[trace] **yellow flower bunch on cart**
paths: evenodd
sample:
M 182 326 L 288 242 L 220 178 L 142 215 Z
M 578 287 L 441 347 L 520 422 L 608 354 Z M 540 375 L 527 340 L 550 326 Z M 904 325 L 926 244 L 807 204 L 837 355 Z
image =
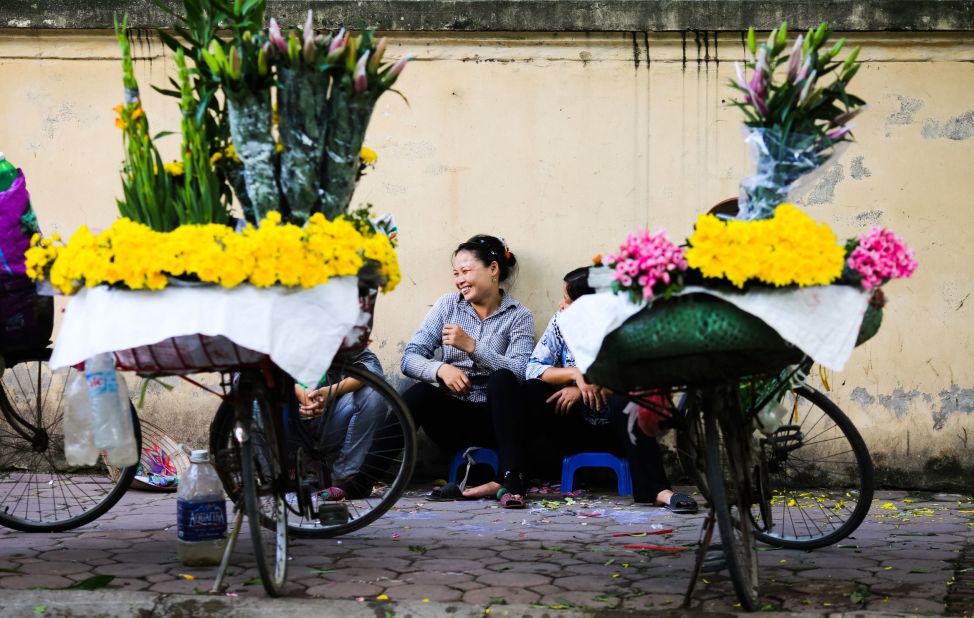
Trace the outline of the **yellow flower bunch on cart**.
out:
M 326 283 L 331 277 L 356 276 L 370 262 L 377 268 L 383 291 L 392 291 L 401 279 L 397 257 L 387 236 L 383 234 L 363 234 L 350 222 L 341 217 L 329 222 L 321 213 L 312 216 L 304 227 L 280 223 L 280 213 L 270 212 L 257 228 L 249 225 L 239 234 L 223 224 L 182 225 L 170 232 L 159 232 L 125 218 L 117 219 L 110 228 L 96 236 L 84 225 L 64 245 L 56 235 L 44 240 L 35 235 L 26 257 L 28 275 L 36 280 L 48 280 L 61 293 L 72 295 L 84 286 L 119 285 L 134 290 L 158 290 L 167 287 L 170 277 L 183 277 L 229 288 L 245 283 L 260 287 L 278 286 L 310 288 Z
M 705 278 L 725 278 L 740 289 L 746 282 L 755 280 L 776 286 L 790 286 L 828 285 L 841 277 L 844 265 L 845 251 L 830 228 L 825 224 L 816 222 L 792 204 L 782 204 L 776 208 L 773 218 L 747 221 L 733 220 L 724 221 L 713 215 L 703 215 L 698 219 L 686 253 L 686 258 L 690 267 L 698 269 Z

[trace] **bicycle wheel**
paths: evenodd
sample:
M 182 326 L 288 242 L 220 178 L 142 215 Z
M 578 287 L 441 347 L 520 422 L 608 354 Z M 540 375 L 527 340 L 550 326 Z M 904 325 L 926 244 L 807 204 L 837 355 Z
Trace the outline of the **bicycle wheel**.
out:
M 736 393 L 709 387 L 703 394 L 703 406 L 707 460 L 707 477 L 711 503 L 716 518 L 727 568 L 742 606 L 747 611 L 758 610 L 759 579 L 756 541 L 749 512 L 752 501 L 751 478 L 752 465 L 751 446 L 752 437 L 750 427 L 742 422 L 739 405 L 727 407 L 728 403 L 737 402 Z
M 804 384 L 795 391 L 787 393 L 782 404 L 792 412 L 790 422 L 762 440 L 762 451 L 766 466 L 771 518 L 769 531 L 755 531 L 758 540 L 775 546 L 798 549 L 815 549 L 833 544 L 848 536 L 861 524 L 868 512 L 873 496 L 874 471 L 870 456 L 862 437 L 848 418 L 826 395 Z
M 338 412 L 335 405 L 327 406 L 319 421 L 305 421 L 292 418 L 287 424 L 287 442 L 294 480 L 287 497 L 289 507 L 288 531 L 298 537 L 325 538 L 341 535 L 362 528 L 379 518 L 395 504 L 410 480 L 416 457 L 415 434 L 414 426 L 405 404 L 396 391 L 380 377 L 358 366 L 335 364 L 329 372 L 335 382 L 347 377 L 354 378 L 373 391 L 384 411 L 382 420 L 371 434 L 372 439 L 360 470 L 368 479 L 364 491 L 343 501 L 335 502 L 324 500 L 318 492 L 332 483 L 339 452 L 333 447 L 337 436 L 322 436 L 314 430 L 327 426 L 327 417 Z M 225 405 L 218 412 L 211 427 L 211 451 L 216 454 L 219 470 L 228 494 L 232 497 L 239 494 L 239 464 L 234 461 L 232 409 Z M 305 509 L 299 508 L 298 492 L 303 488 L 310 488 L 310 503 Z
M 240 490 L 242 494 L 258 572 L 265 590 L 270 597 L 281 596 L 286 577 L 288 544 L 287 533 L 287 510 L 284 500 L 284 450 L 281 443 L 280 413 L 273 408 L 261 374 L 256 372 L 241 373 L 236 393 L 237 416 L 242 430 L 239 432 Z
M 21 362 L 5 369 L 0 386 L 0 525 L 26 532 L 54 532 L 72 529 L 92 522 L 118 502 L 132 482 L 138 465 L 120 469 L 108 466 L 103 456 L 92 466 L 69 466 L 65 460 L 63 424 L 65 384 L 73 368 L 52 373 L 47 364 L 48 352 L 33 359 Z M 136 411 L 132 406 L 133 427 L 141 452 L 141 432 Z

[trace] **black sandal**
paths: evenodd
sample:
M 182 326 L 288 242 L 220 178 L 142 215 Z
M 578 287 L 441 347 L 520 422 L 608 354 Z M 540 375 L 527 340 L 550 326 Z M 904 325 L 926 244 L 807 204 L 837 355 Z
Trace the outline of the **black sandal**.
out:
M 462 490 L 456 483 L 449 483 L 447 484 L 433 489 L 426 497 L 429 501 L 456 501 L 470 499 L 463 495 Z

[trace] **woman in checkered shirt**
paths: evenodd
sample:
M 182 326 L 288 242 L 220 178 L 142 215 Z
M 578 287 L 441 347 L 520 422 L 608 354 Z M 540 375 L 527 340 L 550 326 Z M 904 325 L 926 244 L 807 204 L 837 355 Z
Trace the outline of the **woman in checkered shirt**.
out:
M 531 312 L 500 286 L 511 280 L 517 261 L 504 242 L 494 236 L 478 235 L 459 245 L 453 254 L 453 277 L 457 290 L 438 299 L 405 349 L 401 364 L 402 373 L 421 382 L 406 391 L 403 396 L 416 422 L 437 445 L 451 452 L 475 445 L 493 447 L 499 451 L 500 465 L 496 480 L 474 487 L 461 489 L 455 486 L 443 487 L 434 498 L 457 499 L 497 496 L 506 508 L 523 507 L 526 428 L 520 385 L 534 345 L 534 323 Z

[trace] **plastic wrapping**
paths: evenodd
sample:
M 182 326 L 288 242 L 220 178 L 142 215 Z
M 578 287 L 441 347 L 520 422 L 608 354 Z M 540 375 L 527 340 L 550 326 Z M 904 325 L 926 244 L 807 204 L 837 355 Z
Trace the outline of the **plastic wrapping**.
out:
M 359 154 L 376 100 L 369 94 L 356 95 L 337 83 L 332 89 L 329 105 L 328 128 L 320 177 L 323 191 L 322 198 L 322 212 L 330 220 L 345 212 L 351 200 L 355 187 L 360 163 Z
M 279 82 L 278 94 L 280 123 L 279 130 L 283 149 L 281 153 L 281 189 L 287 203 L 291 222 L 300 225 L 304 224 L 313 212 L 318 211 L 319 191 L 319 180 L 318 175 L 325 142 L 328 84 L 328 76 L 322 72 L 281 67 L 278 74 Z
M 825 169 L 826 164 L 833 160 L 845 150 L 847 142 L 834 142 L 823 135 L 791 134 L 776 128 L 748 129 L 745 140 L 756 167 L 754 174 L 746 178 L 740 184 L 739 208 L 738 220 L 753 220 L 770 218 L 779 204 L 795 199 L 802 189 L 811 185 Z
M 276 146 L 271 132 L 272 120 L 272 111 L 270 90 L 255 93 L 248 90 L 228 94 L 226 101 L 231 133 L 236 152 L 243 163 L 243 178 L 251 208 L 244 213 L 247 220 L 256 225 L 269 211 L 280 211 L 280 202 L 275 174 L 275 152 Z

